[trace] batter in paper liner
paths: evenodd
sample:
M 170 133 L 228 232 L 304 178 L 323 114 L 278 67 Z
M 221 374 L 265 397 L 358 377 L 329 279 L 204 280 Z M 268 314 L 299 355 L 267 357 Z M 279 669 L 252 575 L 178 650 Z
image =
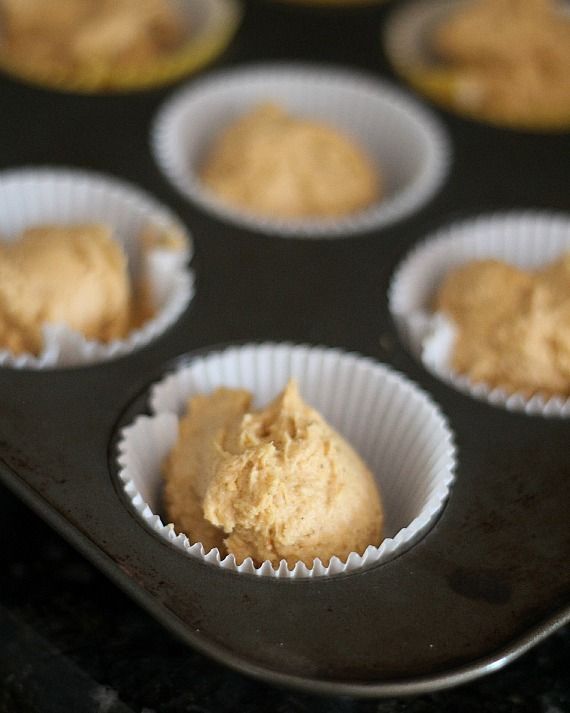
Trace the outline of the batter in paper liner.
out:
M 122 68 L 136 69 L 143 65 L 151 63 L 180 45 L 184 37 L 182 17 L 175 7 L 176 3 L 164 0 L 0 0 L 0 16 L 3 33 L 0 54 L 17 63 L 55 71 L 95 72 L 105 75 Z
M 181 419 L 178 439 L 164 466 L 166 511 L 178 530 L 186 533 L 192 542 L 202 542 L 206 551 L 218 546 L 222 554 L 233 553 L 240 564 L 249 555 L 258 566 L 267 559 L 276 566 L 283 558 L 291 568 L 300 560 L 310 567 L 318 556 L 326 566 L 333 554 L 344 560 L 353 551 L 362 554 L 367 546 L 380 544 L 383 516 L 379 493 L 372 475 L 362 460 L 344 439 L 329 426 L 319 413 L 301 400 L 295 381 L 290 381 L 285 389 L 264 409 L 251 411 L 251 394 L 244 390 L 221 388 L 208 395 L 198 395 L 189 400 L 187 414 Z
M 14 241 L 0 242 L 0 349 L 7 349 L 17 355 L 23 353 L 39 354 L 43 347 L 42 326 L 48 323 L 65 324 L 88 338 L 106 342 L 122 337 L 129 327 L 131 294 L 126 257 L 120 246 L 111 236 L 111 228 L 98 224 L 70 226 L 44 226 L 28 229 Z
M 282 218 L 333 217 L 347 215 L 368 207 L 381 198 L 381 180 L 372 163 L 356 143 L 326 124 L 293 116 L 277 104 L 265 103 L 256 107 L 232 124 L 215 140 L 206 157 L 201 170 L 203 183 L 225 201 L 256 215 Z
M 39 225 L 28 229 L 12 241 L 0 241 L 0 350 L 7 350 L 14 355 L 27 354 L 38 356 L 44 351 L 44 327 L 48 325 L 64 325 L 91 341 L 106 343 L 122 339 L 155 317 L 160 301 L 156 294 L 150 262 L 154 256 L 166 253 L 184 253 L 187 247 L 184 235 L 175 226 L 146 225 L 136 237 L 135 246 L 140 258 L 134 279 L 129 274 L 127 257 L 111 226 L 100 223 L 66 225 Z
M 462 4 L 434 31 L 433 46 L 438 56 L 456 71 L 457 89 L 455 100 L 457 105 L 492 119 L 520 122 L 536 122 L 547 121 L 557 116 L 570 118 L 570 20 L 562 11 L 563 5 L 552 0 L 473 0 Z
M 453 271 L 447 276 L 437 294 L 434 307 L 451 320 L 457 331 L 450 366 L 457 373 L 466 375 L 474 382 L 482 382 L 493 388 L 498 387 L 510 393 L 518 392 L 528 396 L 538 392 L 546 396 L 570 396 L 570 252 L 542 270 L 525 271 L 496 260 L 473 261 Z

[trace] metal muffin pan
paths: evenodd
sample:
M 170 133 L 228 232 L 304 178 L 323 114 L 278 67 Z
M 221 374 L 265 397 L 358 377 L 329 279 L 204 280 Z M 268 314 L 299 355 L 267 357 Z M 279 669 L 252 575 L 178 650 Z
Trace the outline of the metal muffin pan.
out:
M 444 116 L 457 153 L 451 179 L 430 205 L 403 223 L 347 241 L 275 240 L 222 224 L 179 198 L 163 181 L 146 148 L 149 122 L 166 93 L 159 92 L 137 97 L 60 97 L 52 119 L 55 96 L 0 79 L 7 115 L 0 141 L 3 166 L 37 163 L 39 145 L 45 161 L 87 165 L 138 182 L 176 210 L 193 232 L 196 248 L 197 297 L 177 323 L 144 349 L 115 361 L 85 368 L 35 372 L 0 368 L 0 478 L 148 611 L 195 648 L 240 671 L 269 681 L 323 693 L 368 696 L 411 694 L 457 684 L 499 668 L 570 619 L 570 527 L 570 463 L 567 457 L 570 422 L 509 412 L 475 400 L 432 377 L 403 347 L 388 311 L 387 290 L 391 276 L 408 249 L 436 227 L 483 210 L 527 206 L 570 209 L 563 179 L 570 169 L 567 137 L 518 135 Z M 364 571 L 317 580 L 279 581 L 226 572 L 185 556 L 145 527 L 131 512 L 117 480 L 115 449 L 118 430 L 148 408 L 148 387 L 177 363 L 221 345 L 254 339 L 324 344 L 362 353 L 391 365 L 424 388 L 442 408 L 456 437 L 458 464 L 453 492 L 437 524 L 418 544 L 397 559 Z M 265 55 L 258 33 L 264 22 L 281 22 L 279 36 L 281 42 L 303 22 L 304 32 L 314 31 L 317 40 L 327 34 L 325 17 L 258 5 L 259 17 L 246 18 L 242 46 Z M 97 128 L 68 145 L 57 141 L 87 114 L 97 119 Z M 355 14 L 349 29 L 366 34 L 373 19 L 376 37 L 382 9 Z M 370 43 L 367 65 L 384 70 Z M 130 137 L 129 162 L 121 152 L 126 135 Z

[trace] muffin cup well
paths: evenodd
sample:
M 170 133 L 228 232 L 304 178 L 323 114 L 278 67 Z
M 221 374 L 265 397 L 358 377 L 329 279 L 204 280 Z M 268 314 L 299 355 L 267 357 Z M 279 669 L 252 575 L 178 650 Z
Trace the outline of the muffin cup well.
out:
M 570 249 L 570 217 L 540 212 L 523 212 L 491 215 L 455 224 L 436 233 L 412 250 L 395 273 L 389 291 L 390 308 L 402 338 L 412 352 L 423 362 L 427 369 L 440 378 L 474 397 L 511 410 L 546 416 L 570 416 L 570 399 L 562 396 L 547 399 L 538 394 L 528 398 L 519 393 L 510 394 L 500 389 L 471 381 L 466 377 L 453 372 L 450 365 L 455 329 L 447 318 L 430 310 L 429 303 L 447 273 L 469 261 L 490 258 L 498 259 L 524 269 L 535 269 L 555 260 Z
M 122 431 L 119 446 L 120 477 L 129 502 L 144 522 L 187 554 L 228 570 L 270 577 L 301 578 L 353 572 L 363 567 L 388 561 L 411 547 L 435 522 L 448 496 L 455 470 L 455 453 L 452 434 L 438 407 L 416 386 L 397 373 L 369 359 L 334 349 L 283 344 L 262 344 L 234 347 L 193 359 L 188 365 L 167 376 L 152 388 L 150 399 L 151 416 L 141 416 Z M 250 557 L 238 566 L 233 555 L 222 557 L 216 548 L 206 552 L 200 543 L 191 543 L 183 533 L 176 533 L 172 525 L 165 525 L 161 510 L 162 464 L 178 438 L 178 420 L 185 412 L 188 399 L 197 393 L 208 393 L 220 386 L 248 389 L 254 394 L 254 407 L 264 406 L 281 391 L 290 377 L 297 378 L 302 397 L 348 440 L 369 466 L 379 486 L 385 514 L 385 538 L 379 547 L 370 545 L 362 554 L 352 552 L 344 562 L 334 556 L 326 568 L 318 558 L 310 569 L 301 561 L 290 571 L 284 559 L 276 569 L 268 560 L 257 568 Z
M 194 288 L 193 272 L 185 267 L 192 253 L 192 244 L 187 229 L 169 210 L 143 191 L 117 179 L 91 172 L 67 169 L 28 169 L 7 170 L 0 174 L 0 240 L 13 240 L 25 229 L 44 224 L 65 225 L 99 221 L 113 228 L 115 240 L 121 244 L 127 256 L 131 281 L 135 282 L 144 267 L 157 312 L 154 317 L 132 331 L 123 339 L 105 343 L 87 339 L 81 334 L 62 324 L 44 325 L 44 349 L 40 355 L 24 354 L 16 356 L 5 349 L 0 349 L 0 366 L 34 369 L 77 366 L 109 360 L 126 354 L 150 342 L 176 321 L 192 299 Z M 184 240 L 185 246 L 177 250 L 156 248 L 144 255 L 138 236 L 147 227 L 173 231 Z
M 436 103 L 455 113 L 463 115 L 475 120 L 507 128 L 538 132 L 555 132 L 564 131 L 570 128 L 570 114 L 555 112 L 536 120 L 509 120 L 487 115 L 483 110 L 471 109 L 460 99 L 473 93 L 473 89 L 465 85 L 461 72 L 446 64 L 436 57 L 430 45 L 431 37 L 435 28 L 470 0 L 411 0 L 393 10 L 383 30 L 383 41 L 386 53 L 396 72 L 417 91 Z M 562 7 L 563 12 L 568 12 Z
M 3 51 L 0 41 L 0 69 L 26 81 L 60 91 L 80 93 L 103 93 L 141 90 L 168 84 L 199 69 L 214 59 L 224 50 L 239 26 L 242 12 L 238 0 L 171 0 L 172 4 L 180 11 L 187 34 L 187 38 L 178 49 L 168 53 L 148 64 L 130 68 L 105 65 L 88 69 L 73 67 L 68 69 L 52 67 L 29 62 L 25 63 Z
M 216 216 L 248 228 L 278 236 L 319 237 L 335 238 L 379 228 L 410 215 L 431 198 L 441 185 L 447 173 L 450 157 L 450 147 L 444 130 L 431 114 L 412 99 L 386 82 L 343 70 L 310 65 L 273 65 L 269 64 L 222 72 L 180 90 L 159 111 L 152 134 L 152 147 L 156 160 L 167 177 L 181 193 Z M 255 106 L 266 101 L 278 102 L 293 114 L 326 123 L 356 140 L 383 176 L 385 191 L 384 199 L 365 210 L 343 217 L 304 219 L 283 219 L 257 216 L 226 204 L 201 182 L 199 170 L 208 148 L 223 129 Z

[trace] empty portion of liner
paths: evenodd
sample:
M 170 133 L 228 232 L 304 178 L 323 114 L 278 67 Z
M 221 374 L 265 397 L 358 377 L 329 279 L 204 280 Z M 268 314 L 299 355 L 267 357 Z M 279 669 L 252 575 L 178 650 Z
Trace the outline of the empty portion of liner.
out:
M 191 300 L 194 290 L 193 273 L 186 267 L 193 250 L 191 240 L 185 227 L 169 210 L 143 191 L 117 179 L 81 170 L 27 168 L 0 172 L 0 240 L 13 240 L 27 228 L 43 225 L 68 225 L 98 222 L 113 228 L 113 238 L 120 243 L 127 256 L 130 277 L 133 287 L 144 270 L 155 308 L 154 317 L 132 331 L 123 339 L 105 343 L 87 339 L 81 334 L 62 324 L 46 324 L 43 329 L 44 349 L 40 355 L 24 354 L 16 356 L 7 350 L 0 348 L 0 365 L 18 368 L 40 368 L 77 366 L 99 362 L 124 355 L 148 343 L 176 321 Z M 156 248 L 145 254 L 138 238 L 141 232 L 149 227 L 156 228 L 158 233 L 173 233 L 181 239 L 180 249 Z
M 570 250 L 570 218 L 562 215 L 537 212 L 524 212 L 490 215 L 456 224 L 437 232 L 411 251 L 394 275 L 389 292 L 389 304 L 401 337 L 408 347 L 432 373 L 470 395 L 510 410 L 547 416 L 570 416 L 570 399 L 563 397 L 545 398 L 539 395 L 528 398 L 518 393 L 510 394 L 500 389 L 473 382 L 466 377 L 453 372 L 450 365 L 454 339 L 454 326 L 444 315 L 432 312 L 430 303 L 446 275 L 452 270 L 471 261 L 493 258 L 523 269 L 536 269 L 556 260 L 565 252 Z
M 243 69 L 226 71 L 182 89 L 162 107 L 156 119 L 152 136 L 152 147 L 157 162 L 172 184 L 184 195 L 219 217 L 251 229 L 280 236 L 317 237 L 333 238 L 379 228 L 411 214 L 428 201 L 443 183 L 449 167 L 450 147 L 445 132 L 435 117 L 412 99 L 386 82 L 343 70 L 293 64 L 289 65 L 262 65 Z M 269 101 L 278 103 L 293 115 L 325 123 L 356 140 L 382 176 L 384 187 L 384 199 L 365 210 L 341 218 L 286 219 L 259 217 L 226 204 L 201 182 L 199 170 L 207 151 L 220 132 L 257 105 Z
M 153 387 L 150 398 L 152 416 L 140 416 L 122 432 L 119 447 L 120 476 L 129 502 L 150 527 L 188 554 L 225 569 L 262 576 L 296 578 L 338 574 L 387 561 L 409 548 L 433 525 L 447 497 L 454 477 L 455 457 L 452 434 L 438 407 L 418 387 L 388 368 L 369 359 L 334 349 L 283 344 L 261 344 L 235 347 L 194 359 L 186 366 L 167 376 Z M 303 399 L 317 410 L 355 449 L 371 469 L 380 490 L 385 516 L 384 540 L 379 547 L 369 546 L 363 554 L 351 553 L 345 562 L 334 556 L 326 568 L 318 558 L 310 569 L 301 561 L 291 571 L 284 560 L 277 569 L 267 561 L 257 568 L 249 557 L 238 566 L 233 555 L 222 557 L 216 548 L 207 553 L 200 543 L 191 543 L 183 533 L 176 534 L 172 525 L 166 525 L 161 506 L 162 464 L 178 438 L 178 420 L 185 412 L 188 399 L 193 395 L 211 392 L 220 386 L 249 389 L 254 396 L 254 407 L 263 406 L 273 399 L 291 377 L 296 378 Z

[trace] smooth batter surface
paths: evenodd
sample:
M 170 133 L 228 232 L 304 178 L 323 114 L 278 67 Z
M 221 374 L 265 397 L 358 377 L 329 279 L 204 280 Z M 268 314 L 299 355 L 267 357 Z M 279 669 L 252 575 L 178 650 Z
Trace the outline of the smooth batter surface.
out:
M 186 533 L 192 542 L 201 542 L 207 550 L 217 546 L 223 554 L 234 553 L 238 564 L 250 555 L 258 566 L 266 559 L 276 565 L 284 558 L 291 568 L 301 559 L 309 567 L 318 556 L 326 565 L 333 554 L 344 560 L 352 550 L 361 554 L 368 545 L 379 545 L 383 518 L 379 495 L 372 474 L 347 442 L 326 423 L 319 413 L 303 402 L 292 380 L 267 408 L 251 411 L 251 394 L 247 391 L 221 388 L 208 395 L 197 395 L 189 401 L 187 415 L 181 420 L 178 440 L 165 464 L 165 502 L 168 515 L 178 530 Z
M 565 115 L 570 121 L 570 17 L 562 13 L 560 4 L 551 0 L 473 0 L 459 8 L 434 32 L 433 45 L 440 58 L 457 69 L 458 85 L 457 104 L 491 118 L 516 122 L 538 122 Z
M 24 352 L 38 354 L 43 348 L 42 327 L 45 323 L 64 323 L 88 338 L 106 342 L 123 337 L 128 329 L 131 297 L 126 257 L 118 243 L 112 239 L 110 227 L 95 224 L 66 227 L 58 226 L 44 226 L 27 230 L 14 241 L 0 243 L 0 348 L 7 349 L 16 355 Z
M 257 107 L 226 129 L 213 144 L 204 162 L 201 172 L 202 181 L 222 199 L 235 206 L 257 215 L 284 218 L 334 217 L 350 214 L 368 207 L 381 198 L 381 183 L 378 173 L 363 152 L 353 141 L 327 125 L 291 116 L 280 106 L 268 103 Z
M 483 382 L 492 387 L 499 387 L 511 393 L 518 392 L 528 395 L 540 392 L 545 395 L 570 396 L 570 252 L 545 269 L 534 272 L 527 272 L 495 260 L 475 261 L 449 273 L 436 296 L 435 307 L 451 319 L 457 330 L 452 359 L 452 367 L 456 372 L 467 375 L 473 382 Z

